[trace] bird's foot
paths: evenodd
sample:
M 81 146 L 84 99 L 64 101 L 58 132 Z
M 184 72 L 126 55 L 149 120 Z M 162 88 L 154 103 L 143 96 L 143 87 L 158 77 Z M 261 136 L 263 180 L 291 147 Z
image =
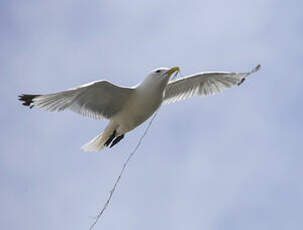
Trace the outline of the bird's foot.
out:
M 111 145 L 110 144 L 110 148 L 111 148 L 124 138 L 124 135 L 125 134 L 121 135 L 114 139 Z
M 113 133 L 105 143 L 104 145 L 106 146 L 110 145 L 110 144 L 113 140 L 114 139 L 116 134 L 116 130 L 115 129 Z

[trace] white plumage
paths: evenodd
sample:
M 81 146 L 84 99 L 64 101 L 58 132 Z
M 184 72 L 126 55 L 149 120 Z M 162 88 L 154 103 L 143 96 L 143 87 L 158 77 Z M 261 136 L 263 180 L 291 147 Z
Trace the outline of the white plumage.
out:
M 234 85 L 241 84 L 249 74 L 256 72 L 260 69 L 260 64 L 251 71 L 242 73 L 226 72 L 203 72 L 188 76 L 180 79 L 170 80 L 170 77 L 174 72 L 179 71 L 179 67 L 165 68 L 160 68 L 153 71 L 148 75 L 142 83 L 135 87 L 131 88 L 126 88 L 117 86 L 107 81 L 97 81 L 72 89 L 53 94 L 35 95 L 26 94 L 19 96 L 24 105 L 32 107 L 35 106 L 50 111 L 61 111 L 69 109 L 83 115 L 98 119 L 105 118 L 110 120 L 109 124 L 103 132 L 82 147 L 86 151 L 99 151 L 105 146 L 113 146 L 123 138 L 125 133 L 133 129 L 138 126 L 151 116 L 158 108 L 162 104 L 179 101 L 197 95 L 207 95 L 221 92 L 223 88 L 229 88 Z
M 259 65 L 249 72 L 240 73 L 228 72 L 202 72 L 187 76 L 183 78 L 170 81 L 166 87 L 164 99 L 163 103 L 167 103 L 174 102 L 181 100 L 186 99 L 193 96 L 202 95 L 207 95 L 212 94 L 219 93 L 225 88 L 229 88 L 235 85 L 241 84 L 246 77 L 250 74 L 255 72 L 259 70 L 261 66 Z
M 51 111 L 61 111 L 67 109 L 69 109 L 82 115 L 87 116 L 98 119 L 105 118 L 109 119 L 120 110 L 123 105 L 128 99 L 134 89 L 120 87 L 106 81 L 96 81 L 76 88 L 61 92 L 58 93 L 41 95 L 33 99 L 33 105 L 46 110 Z

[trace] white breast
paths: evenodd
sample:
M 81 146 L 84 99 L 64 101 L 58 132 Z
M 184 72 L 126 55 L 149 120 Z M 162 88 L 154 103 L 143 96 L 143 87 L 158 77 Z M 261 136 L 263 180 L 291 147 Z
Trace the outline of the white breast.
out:
M 121 112 L 116 115 L 112 120 L 118 126 L 117 131 L 119 135 L 123 134 L 135 128 L 148 119 L 158 108 L 162 102 L 163 94 L 162 90 L 156 89 L 143 90 L 138 88 L 125 105 Z

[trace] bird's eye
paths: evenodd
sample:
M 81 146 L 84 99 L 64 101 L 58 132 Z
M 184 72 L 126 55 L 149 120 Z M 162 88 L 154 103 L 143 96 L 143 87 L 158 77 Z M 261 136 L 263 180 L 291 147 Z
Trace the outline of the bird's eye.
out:
M 157 70 L 156 73 L 160 73 L 161 71 L 162 70 Z

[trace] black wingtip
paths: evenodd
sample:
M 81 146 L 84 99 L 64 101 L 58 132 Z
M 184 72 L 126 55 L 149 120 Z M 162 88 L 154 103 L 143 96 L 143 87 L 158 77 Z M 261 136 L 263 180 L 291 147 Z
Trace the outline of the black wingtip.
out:
M 247 75 L 243 78 L 241 80 L 237 85 L 239 86 L 245 81 L 245 77 L 247 76 L 260 70 L 261 69 L 261 65 L 259 63 L 255 68 L 246 74 Z
M 256 72 L 260 70 L 261 68 L 261 64 L 259 64 L 250 72 Z
M 17 96 L 19 97 L 18 100 L 20 100 L 22 103 L 23 101 L 22 105 L 27 106 L 29 106 L 29 108 L 33 108 L 34 104 L 33 106 L 33 99 L 41 95 L 24 94 Z
M 240 86 L 245 80 L 245 78 L 240 79 L 242 80 L 236 85 Z

